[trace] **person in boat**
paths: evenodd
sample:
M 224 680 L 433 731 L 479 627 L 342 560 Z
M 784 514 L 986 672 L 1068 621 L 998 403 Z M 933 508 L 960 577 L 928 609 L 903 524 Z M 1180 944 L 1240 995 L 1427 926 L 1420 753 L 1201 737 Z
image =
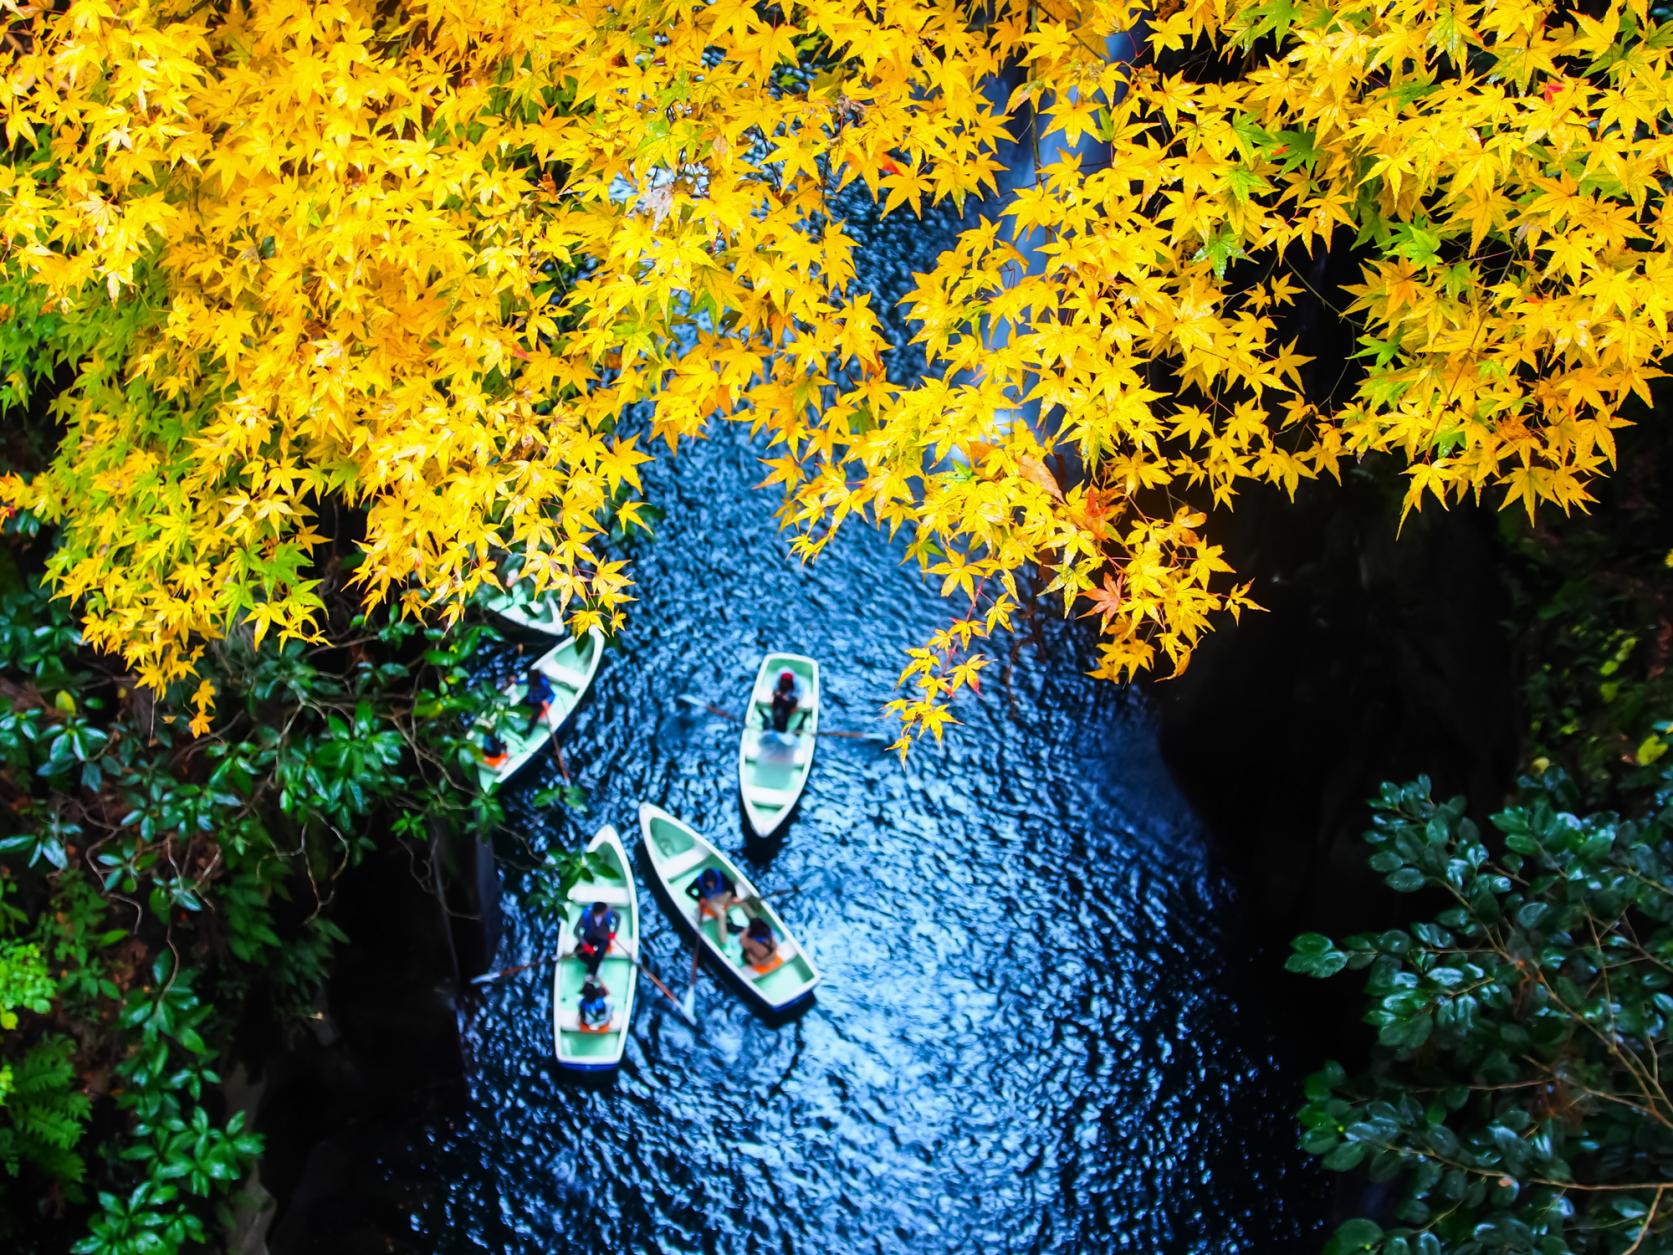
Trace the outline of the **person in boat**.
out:
M 802 708 L 803 692 L 793 671 L 787 669 L 781 672 L 772 694 L 768 725 L 761 734 L 760 743 L 764 757 L 775 763 L 792 759 L 799 740 L 797 733 L 806 722 L 810 712 Z
M 730 908 L 739 902 L 735 884 L 714 866 L 704 868 L 697 878 L 687 887 L 686 894 L 698 901 L 699 919 L 711 916 L 720 919 L 727 919 Z
M 785 669 L 780 674 L 771 696 L 770 719 L 770 730 L 782 736 L 792 736 L 791 723 L 799 710 L 803 694 L 793 671 Z M 801 718 L 797 723 L 797 729 L 806 722 L 808 712 L 802 710 Z
M 609 990 L 595 974 L 590 974 L 585 980 L 581 989 L 578 1010 L 578 1023 L 584 1029 L 601 1029 L 609 1026 L 613 1013 L 609 998 Z
M 555 692 L 550 679 L 543 671 L 531 671 L 527 686 L 526 699 L 527 704 L 537 720 L 544 720 L 551 704 L 555 697 Z
M 508 749 L 504 741 L 496 735 L 491 732 L 485 736 L 482 751 L 484 763 L 491 769 L 498 769 L 508 760 L 509 754 Z
M 758 916 L 751 919 L 740 942 L 745 961 L 754 967 L 761 968 L 770 964 L 777 951 L 777 941 L 770 924 L 763 918 Z
M 594 902 L 589 909 L 583 911 L 575 929 L 577 944 L 576 952 L 586 966 L 590 974 L 595 976 L 615 937 L 619 926 L 619 915 L 604 902 Z

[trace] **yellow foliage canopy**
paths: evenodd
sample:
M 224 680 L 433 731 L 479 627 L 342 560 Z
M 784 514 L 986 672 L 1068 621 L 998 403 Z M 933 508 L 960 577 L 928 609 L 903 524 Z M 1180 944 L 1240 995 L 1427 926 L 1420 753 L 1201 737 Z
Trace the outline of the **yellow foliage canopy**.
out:
M 219 7 L 74 0 L 55 9 L 8 5 L 0 105 L 14 157 L 0 168 L 0 235 L 13 317 L 34 317 L 43 351 L 77 372 L 57 402 L 67 432 L 51 469 L 0 491 L 62 527 L 53 577 L 85 606 L 87 634 L 159 688 L 188 674 L 199 643 L 242 619 L 289 636 L 319 630 L 310 564 L 321 504 L 335 498 L 365 511 L 365 595 L 455 614 L 508 550 L 585 625 L 619 623 L 628 583 L 597 551 L 601 510 L 638 489 L 639 451 L 615 429 L 625 406 L 648 403 L 653 434 L 674 445 L 724 415 L 763 431 L 796 552 L 813 557 L 850 515 L 908 534 L 910 551 L 969 611 L 911 662 L 905 732 L 941 731 L 950 694 L 978 680 L 970 643 L 1011 622 L 1027 568 L 1101 628 L 1101 674 L 1122 678 L 1166 660 L 1177 670 L 1216 617 L 1253 604 L 1178 492 L 1199 487 L 1220 507 L 1251 481 L 1295 487 L 1374 451 L 1409 466 L 1408 508 L 1494 490 L 1505 504 L 1584 506 L 1589 482 L 1612 465 L 1622 406 L 1646 390 L 1668 348 L 1669 32 L 1636 0 L 1594 18 L 1527 2 L 1164 0 L 1146 24 L 1121 0 L 809 0 L 772 7 L 743 0 L 518 0 L 384 4 L 259 0 Z M 1072 146 L 919 277 L 908 304 L 932 368 L 914 384 L 890 382 L 882 325 L 853 284 L 854 241 L 832 209 L 832 193 L 858 181 L 894 213 L 994 190 L 1005 129 L 1024 105 Z M 1365 262 L 1349 296 L 1365 368 L 1351 397 L 1302 396 L 1304 358 L 1279 332 L 1309 254 L 1357 242 Z M 990 87 L 1004 66 L 1023 67 L 1008 101 Z M 1146 43 L 1120 56 L 1119 31 L 1141 29 Z

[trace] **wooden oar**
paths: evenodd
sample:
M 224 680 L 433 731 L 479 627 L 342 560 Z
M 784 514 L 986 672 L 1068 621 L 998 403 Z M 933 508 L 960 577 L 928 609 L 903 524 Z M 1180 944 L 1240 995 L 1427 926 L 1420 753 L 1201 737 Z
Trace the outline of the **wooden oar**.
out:
M 682 703 L 692 707 L 735 722 L 741 722 L 741 718 L 737 714 L 690 694 L 681 694 L 678 699 Z M 883 733 L 829 730 L 818 730 L 816 736 L 859 740 L 881 744 L 888 744 L 888 738 Z
M 655 974 L 651 971 L 626 942 L 619 941 L 615 943 L 622 949 L 624 953 L 652 982 L 661 993 L 669 999 L 695 1029 L 696 1025 L 695 1018 L 688 1012 L 681 1002 Z
M 481 985 L 549 963 L 559 960 L 563 957 L 563 952 L 559 952 L 525 963 L 497 971 L 473 977 L 469 983 L 473 985 Z
M 749 909 L 751 903 L 759 902 L 769 899 L 786 899 L 795 895 L 801 891 L 800 884 L 791 886 L 757 893 L 748 897 L 736 898 L 736 904 L 752 914 Z
M 668 988 L 625 943 L 619 940 L 613 944 L 620 947 L 627 958 L 634 963 L 695 1027 L 696 1021 L 692 1014 Z M 529 970 L 565 957 L 561 952 L 518 965 L 472 978 L 470 985 L 481 985 Z
M 693 942 L 691 971 L 687 990 L 681 1005 L 682 1012 L 687 1020 L 695 1027 L 695 984 L 698 973 L 701 949 L 702 905 L 699 899 L 695 920 L 696 928 Z

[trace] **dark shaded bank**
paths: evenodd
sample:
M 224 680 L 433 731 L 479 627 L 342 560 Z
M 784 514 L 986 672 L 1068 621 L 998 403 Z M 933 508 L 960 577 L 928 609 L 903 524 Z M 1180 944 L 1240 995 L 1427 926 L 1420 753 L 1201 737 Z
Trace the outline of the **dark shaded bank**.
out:
M 268 1140 L 260 1180 L 278 1203 L 266 1240 L 270 1254 L 424 1251 L 408 1225 L 413 1202 L 381 1170 L 380 1155 L 390 1145 L 458 1106 L 465 1072 L 454 1002 L 461 977 L 480 970 L 497 926 L 497 881 L 484 851 L 473 843 L 440 841 L 435 848 L 447 906 L 434 890 L 439 874 L 422 860 L 427 853 L 393 844 L 342 878 L 330 911 L 347 936 L 332 971 L 322 1010 L 312 1022 L 280 1036 L 259 1061 L 259 1127 Z
M 1521 735 L 1518 647 L 1505 626 L 1512 613 L 1506 562 L 1491 509 L 1461 508 L 1413 513 L 1396 536 L 1399 502 L 1385 480 L 1351 473 L 1342 489 L 1327 483 L 1289 502 L 1276 493 L 1242 496 L 1226 534 L 1228 556 L 1267 611 L 1215 632 L 1198 651 L 1184 677 L 1151 688 L 1161 721 L 1161 749 L 1174 777 L 1225 852 L 1252 930 L 1270 953 L 1268 995 L 1295 1010 L 1318 1004 L 1318 984 L 1277 973 L 1290 938 L 1302 930 L 1349 933 L 1395 919 L 1402 903 L 1368 867 L 1361 835 L 1378 782 L 1429 774 L 1440 797 L 1463 793 L 1475 814 L 1490 814 L 1513 781 Z
M 1267 611 L 1215 632 L 1197 653 L 1184 677 L 1150 687 L 1159 718 L 1160 750 L 1179 788 L 1218 844 L 1235 884 L 1243 929 L 1258 949 L 1248 972 L 1252 996 L 1284 1030 L 1280 1042 L 1294 1074 L 1306 1074 L 1332 1056 L 1356 1065 L 1368 1058 L 1375 1035 L 1362 1021 L 1362 982 L 1351 978 L 1322 983 L 1283 970 L 1291 939 L 1305 930 L 1340 936 L 1399 923 L 1415 906 L 1370 869 L 1362 835 L 1379 782 L 1430 774 L 1439 797 L 1464 794 L 1477 816 L 1494 812 L 1514 779 L 1520 750 L 1519 647 L 1506 627 L 1513 608 L 1504 555 L 1491 512 L 1465 508 L 1411 515 L 1397 538 L 1398 501 L 1383 482 L 1355 473 L 1340 491 L 1332 484 L 1290 502 L 1275 493 L 1241 496 L 1226 538 L 1228 556 Z M 1386 1187 L 1333 1173 L 1326 1188 L 1334 1222 L 1383 1211 Z
M 1597 499 L 1583 516 L 1541 515 L 1537 527 L 1493 507 L 1425 508 L 1396 529 L 1403 480 L 1388 466 L 1351 472 L 1343 485 L 1310 485 L 1292 504 L 1276 492 L 1243 494 L 1220 534 L 1230 560 L 1267 610 L 1211 634 L 1182 678 L 1151 686 L 1163 755 L 1175 780 L 1221 847 L 1252 930 L 1272 952 L 1274 974 L 1292 936 L 1306 929 L 1338 935 L 1391 923 L 1411 901 L 1391 892 L 1368 866 L 1361 836 L 1378 783 L 1430 776 L 1436 798 L 1463 794 L 1478 822 L 1498 809 L 1522 768 L 1543 757 L 1570 773 L 1597 807 L 1631 807 L 1618 788 L 1646 736 L 1673 708 L 1673 593 L 1667 570 L 1673 542 L 1673 447 L 1645 414 L 1619 434 L 1620 470 L 1591 486 Z M 1314 1003 L 1322 988 L 1300 979 L 1275 981 L 1275 995 Z M 1659 412 L 1673 399 L 1658 390 Z

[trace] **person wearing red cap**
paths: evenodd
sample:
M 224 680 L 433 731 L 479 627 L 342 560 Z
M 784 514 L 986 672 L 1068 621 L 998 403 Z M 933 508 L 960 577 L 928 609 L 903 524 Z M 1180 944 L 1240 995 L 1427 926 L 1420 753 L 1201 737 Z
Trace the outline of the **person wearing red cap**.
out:
M 773 731 L 781 735 L 789 734 L 791 720 L 797 712 L 801 695 L 795 674 L 787 669 L 780 673 L 771 701 L 771 726 Z

